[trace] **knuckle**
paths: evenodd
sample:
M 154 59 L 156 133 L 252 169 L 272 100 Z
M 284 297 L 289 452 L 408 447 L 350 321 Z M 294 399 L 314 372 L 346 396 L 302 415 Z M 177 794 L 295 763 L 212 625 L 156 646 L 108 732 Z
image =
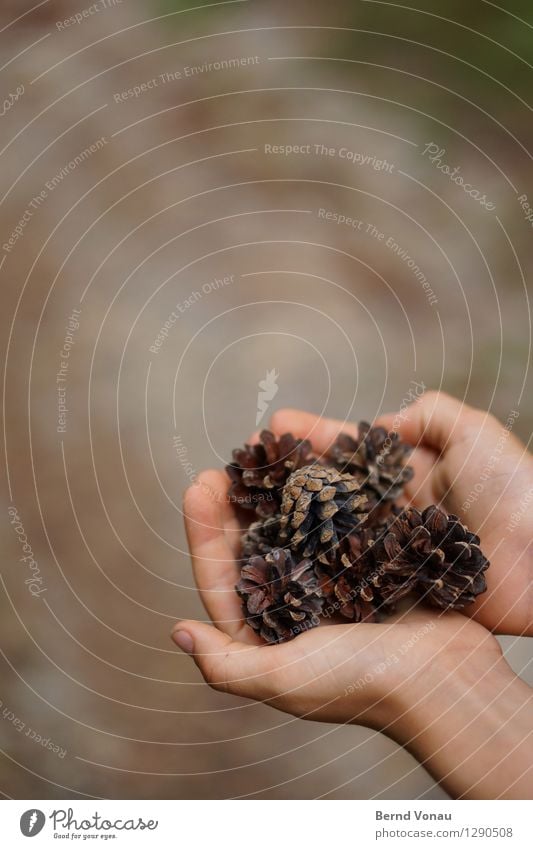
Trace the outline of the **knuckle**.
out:
M 422 397 L 421 402 L 427 404 L 431 403 L 433 404 L 440 398 L 444 397 L 446 394 L 438 390 L 433 389 L 429 389 L 424 393 Z
M 420 402 L 427 410 L 430 415 L 439 404 L 447 404 L 445 405 L 453 404 L 458 406 L 461 403 L 444 391 L 431 389 L 425 392 Z
M 470 407 L 465 407 L 462 414 L 462 425 L 465 433 L 470 437 L 475 437 L 483 433 L 488 435 L 492 432 L 496 433 L 500 431 L 502 426 L 495 416 L 478 409 Z

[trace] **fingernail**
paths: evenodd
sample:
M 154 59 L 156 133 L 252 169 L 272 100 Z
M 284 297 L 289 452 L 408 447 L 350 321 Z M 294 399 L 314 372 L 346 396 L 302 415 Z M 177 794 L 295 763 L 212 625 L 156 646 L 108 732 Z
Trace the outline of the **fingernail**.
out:
M 192 636 L 186 631 L 182 630 L 177 630 L 172 633 L 172 637 L 175 642 L 181 650 L 188 654 L 193 654 L 194 650 L 194 644 Z

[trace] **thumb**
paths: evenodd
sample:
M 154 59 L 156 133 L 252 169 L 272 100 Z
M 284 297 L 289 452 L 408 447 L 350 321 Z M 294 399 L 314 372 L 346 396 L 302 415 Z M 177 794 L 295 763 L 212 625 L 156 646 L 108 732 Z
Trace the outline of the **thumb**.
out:
M 214 626 L 191 620 L 179 622 L 174 628 L 171 636 L 176 645 L 192 657 L 206 682 L 216 690 L 258 700 L 265 700 L 272 697 L 276 691 L 276 673 L 281 657 L 273 655 L 282 648 L 265 645 L 251 645 L 234 640 Z

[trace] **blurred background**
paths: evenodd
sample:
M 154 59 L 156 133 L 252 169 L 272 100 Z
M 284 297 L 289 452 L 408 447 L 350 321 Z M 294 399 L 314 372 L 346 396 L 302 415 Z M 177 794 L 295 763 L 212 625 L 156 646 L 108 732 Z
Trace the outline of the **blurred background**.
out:
M 533 175 L 531 146 L 532 10 L 528 1 L 430 0 L 412 6 L 374 0 L 316 2 L 248 0 L 203 4 L 118 0 L 3 0 L 0 12 L 0 57 L 3 104 L 0 108 L 0 264 L 5 411 L 0 634 L 0 792 L 12 798 L 446 798 L 422 767 L 388 739 L 369 730 L 298 721 L 264 706 L 212 692 L 168 638 L 177 618 L 205 616 L 193 585 L 181 513 L 181 495 L 201 468 L 221 465 L 255 428 L 259 382 L 274 369 L 280 388 L 268 411 L 290 405 L 345 419 L 369 419 L 400 406 L 416 382 L 452 393 L 505 419 L 518 410 L 514 431 L 527 442 L 533 427 L 530 363 Z M 502 639 L 514 668 L 532 682 L 530 640 Z

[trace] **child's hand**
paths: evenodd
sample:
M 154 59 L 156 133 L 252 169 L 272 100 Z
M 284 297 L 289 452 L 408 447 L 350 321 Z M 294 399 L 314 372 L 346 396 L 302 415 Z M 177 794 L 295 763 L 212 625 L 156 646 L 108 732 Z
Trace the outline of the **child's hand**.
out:
M 379 422 L 389 428 L 399 424 L 398 431 L 403 440 L 416 446 L 410 461 L 415 469 L 415 477 L 407 484 L 406 493 L 414 505 L 424 507 L 431 503 L 441 503 L 447 512 L 456 514 L 469 528 L 480 536 L 482 550 L 492 564 L 485 574 L 489 589 L 465 612 L 494 632 L 515 635 L 533 635 L 533 459 L 523 444 L 510 432 L 518 415 L 511 411 L 505 425 L 487 413 L 471 408 L 442 393 L 431 392 L 406 409 L 404 416 L 386 416 Z
M 229 481 L 223 471 L 208 471 L 186 492 L 184 511 L 196 582 L 213 625 L 188 621 L 178 623 L 172 635 L 178 645 L 193 656 L 206 681 L 216 689 L 265 702 L 300 717 L 339 723 L 357 722 L 383 731 L 411 750 L 451 792 L 478 796 L 494 793 L 491 782 L 505 795 L 531 793 L 531 787 L 519 759 L 505 760 L 524 734 L 531 734 L 531 690 L 515 677 L 502 657 L 498 643 L 485 627 L 458 613 L 443 613 L 412 604 L 382 624 L 323 625 L 282 645 L 266 646 L 243 621 L 240 601 L 235 592 L 242 529 L 227 496 Z M 412 459 L 416 475 L 407 490 L 408 499 L 423 506 L 437 502 L 458 515 L 482 536 L 482 548 L 493 564 L 486 573 L 489 589 L 472 608 L 474 617 L 491 629 L 520 634 L 531 629 L 531 571 L 526 544 L 533 520 L 525 516 L 513 535 L 505 529 L 533 479 L 533 462 L 521 444 L 495 420 L 448 397 L 431 393 L 410 407 L 399 428 L 402 438 L 416 446 Z M 323 453 L 340 431 L 356 433 L 355 427 L 291 410 L 276 413 L 270 426 L 275 432 L 310 438 L 317 453 Z M 493 454 L 499 460 L 480 493 L 474 488 Z M 479 496 L 468 509 L 464 507 L 472 490 Z M 379 421 L 390 428 L 397 418 L 389 415 Z M 515 718 L 511 724 L 501 721 L 510 711 Z M 490 738 L 491 743 L 484 757 L 478 754 Z M 500 769 L 492 776 L 494 757 Z M 522 704 L 527 708 L 522 728 Z M 505 545 L 497 544 L 507 534 Z

